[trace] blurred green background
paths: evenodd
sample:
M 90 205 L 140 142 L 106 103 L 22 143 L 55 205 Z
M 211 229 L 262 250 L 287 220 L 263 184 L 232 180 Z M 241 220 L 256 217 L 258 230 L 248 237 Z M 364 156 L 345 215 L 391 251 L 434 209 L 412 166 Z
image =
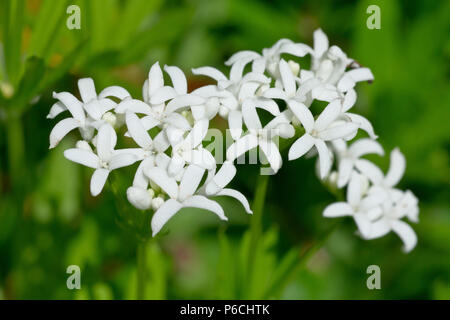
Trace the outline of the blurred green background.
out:
M 140 0 L 30 1 L 2 0 L 0 6 L 0 299 L 127 299 L 136 297 L 135 234 L 119 227 L 113 196 L 108 189 L 98 198 L 91 197 L 88 188 L 91 171 L 64 159 L 61 152 L 76 141 L 76 133 L 71 134 L 54 150 L 48 151 L 48 135 L 55 122 L 46 120 L 52 102 L 51 91 L 70 91 L 78 94 L 75 81 L 81 77 L 94 77 L 98 90 L 112 84 L 122 85 L 138 98 L 150 66 L 156 61 L 180 66 L 187 73 L 190 89 L 203 84 L 204 79 L 192 76 L 190 68 L 208 65 L 224 68 L 223 62 L 237 50 L 250 49 L 259 51 L 284 37 L 312 45 L 312 32 L 320 26 L 327 34 L 332 44 L 337 44 L 364 66 L 370 67 L 375 77 L 374 83 L 357 86 L 359 97 L 355 110 L 371 120 L 387 152 L 397 145 L 407 157 L 407 172 L 399 187 L 412 190 L 420 200 L 420 223 L 413 226 L 419 237 L 417 248 L 408 255 L 401 251 L 401 241 L 393 234 L 374 241 L 363 241 L 354 234 L 355 227 L 350 219 L 345 219 L 319 249 L 317 244 L 322 234 L 336 222 L 322 218 L 321 211 L 334 199 L 315 177 L 313 159 L 286 163 L 277 176 L 270 178 L 263 219 L 264 233 L 258 244 L 254 270 L 249 276 L 243 272 L 248 235 L 249 218 L 236 200 L 220 199 L 229 218 L 229 223 L 222 223 L 206 211 L 184 210 L 170 221 L 167 234 L 147 247 L 149 283 L 145 297 L 152 299 L 218 298 L 353 299 L 450 299 L 450 129 L 449 59 L 450 55 L 450 2 L 425 0 L 320 1 L 191 0 L 187 1 Z M 258 173 L 258 166 L 242 166 L 232 185 L 251 199 Z M 81 7 L 81 30 L 66 29 L 67 8 L 70 3 Z M 366 268 L 373 263 L 381 267 L 381 290 L 368 290 Z M 381 7 L 381 30 L 368 30 L 366 9 L 371 3 Z M 66 268 L 72 264 L 81 266 L 81 290 L 68 290 Z M 389 162 L 386 158 L 372 158 L 386 171 Z M 305 263 L 298 262 L 306 251 Z

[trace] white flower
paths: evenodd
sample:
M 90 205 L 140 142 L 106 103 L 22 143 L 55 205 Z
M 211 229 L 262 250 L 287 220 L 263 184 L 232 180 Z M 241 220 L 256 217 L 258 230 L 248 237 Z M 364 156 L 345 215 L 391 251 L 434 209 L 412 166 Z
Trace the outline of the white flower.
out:
M 232 197 L 236 199 L 242 204 L 245 209 L 247 213 L 252 214 L 252 211 L 248 202 L 246 198 L 243 194 L 236 190 L 228 188 L 225 188 L 230 182 L 236 174 L 236 167 L 229 161 L 225 161 L 217 173 L 213 170 L 208 172 L 208 177 L 203 188 L 199 191 L 210 197 L 215 196 L 227 196 Z
M 114 129 L 109 124 L 105 124 L 100 127 L 97 138 L 97 154 L 88 150 L 75 148 L 66 150 L 63 155 L 70 160 L 95 169 L 91 179 L 90 189 L 92 196 L 97 196 L 102 190 L 109 174 L 113 170 L 133 164 L 138 159 L 133 153 L 117 152 L 114 148 L 117 140 L 111 137 L 116 137 Z
M 372 219 L 380 214 L 381 210 L 380 205 L 385 198 L 383 193 L 373 193 L 366 196 L 365 191 L 364 177 L 354 171 L 347 189 L 347 202 L 336 202 L 326 207 L 323 213 L 324 217 L 331 217 L 352 216 L 361 234 L 364 238 L 368 238 L 371 234 L 372 230 Z
M 368 160 L 358 159 L 362 156 L 369 154 L 373 154 L 384 155 L 384 151 L 380 144 L 373 140 L 365 138 L 366 139 L 360 139 L 355 142 L 349 147 L 347 147 L 347 143 L 342 140 L 337 140 L 333 142 L 333 145 L 336 150 L 338 154 L 339 161 L 338 170 L 338 175 L 337 186 L 340 188 L 344 187 L 348 182 L 352 173 L 355 167 L 358 168 L 358 164 Z
M 356 83 L 362 81 L 369 81 L 373 80 L 373 76 L 371 72 L 368 68 L 356 68 L 346 71 L 347 67 L 356 65 L 354 60 L 348 58 L 344 52 L 338 46 L 329 46 L 328 38 L 322 30 L 319 29 L 314 32 L 314 50 L 312 56 L 312 71 L 302 70 L 300 74 L 301 83 L 310 91 L 314 99 L 326 101 L 330 101 L 342 96 L 343 93 L 353 89 Z
M 273 77 L 278 77 L 278 64 L 280 60 L 280 56 L 284 53 L 299 57 L 303 57 L 307 54 L 312 52 L 312 49 L 307 45 L 300 43 L 294 43 L 288 39 L 281 39 L 275 43 L 272 47 L 263 49 L 262 55 L 253 51 L 240 51 L 231 56 L 225 63 L 227 65 L 239 65 L 239 68 L 243 69 L 249 62 L 253 62 L 252 69 L 254 72 L 263 73 L 266 69 Z
M 282 159 L 277 144 L 272 140 L 277 136 L 282 136 L 285 138 L 293 137 L 294 133 L 294 128 L 290 125 L 285 113 L 281 113 L 272 120 L 263 128 L 255 108 L 249 100 L 246 100 L 243 105 L 242 110 L 244 122 L 249 132 L 237 140 L 227 149 L 227 160 L 231 161 L 231 162 L 248 151 L 258 146 L 266 157 L 273 171 L 277 172 L 282 164 Z
M 404 244 L 404 251 L 407 252 L 411 251 L 417 243 L 417 237 L 413 229 L 405 222 L 400 220 L 404 217 L 408 217 L 411 221 L 416 222 L 418 221 L 418 199 L 409 191 L 398 193 L 397 199 L 387 202 L 382 206 L 383 210 L 383 215 L 376 221 L 372 225 L 371 235 L 367 238 L 372 239 L 381 237 L 392 231 L 396 233 L 400 237 Z
M 53 118 L 67 109 L 71 113 L 72 117 L 64 119 L 57 123 L 50 134 L 50 148 L 54 148 L 62 138 L 75 128 L 79 128 L 82 135 L 85 140 L 90 140 L 94 133 L 94 129 L 102 124 L 102 116 L 108 111 L 114 108 L 116 104 L 113 100 L 106 98 L 112 96 L 122 99 L 129 97 L 129 93 L 123 88 L 115 86 L 106 88 L 98 95 L 96 93 L 94 83 L 91 78 L 86 78 L 78 80 L 78 86 L 82 100 L 80 101 L 73 95 L 67 92 L 53 93 L 53 97 L 60 101 L 53 105 L 47 118 Z
M 358 169 L 360 171 L 368 177 L 374 185 L 374 186 L 383 190 L 389 194 L 398 183 L 401 179 L 405 171 L 406 165 L 406 161 L 404 156 L 397 147 L 391 151 L 390 158 L 390 166 L 388 171 L 386 175 L 384 175 L 380 168 L 375 165 L 367 160 L 359 164 Z
M 172 146 L 172 156 L 168 168 L 169 175 L 173 176 L 177 175 L 186 163 L 193 164 L 205 169 L 211 169 L 216 166 L 215 159 L 209 151 L 203 148 L 202 143 L 207 133 L 208 127 L 208 121 L 204 119 L 197 122 L 187 136 L 178 143 Z
M 206 103 L 193 111 L 196 118 L 205 117 L 209 119 L 213 118 L 217 113 L 223 118 L 227 119 L 231 135 L 235 141 L 242 135 L 242 103 L 247 100 L 250 99 L 261 108 L 265 109 L 272 113 L 279 113 L 279 109 L 277 105 L 273 100 L 262 98 L 257 94 L 257 90 L 263 86 L 268 86 L 270 79 L 260 73 L 251 72 L 243 76 L 243 66 L 239 63 L 232 66 L 229 79 L 220 71 L 211 67 L 204 67 L 192 69 L 193 74 L 207 76 L 217 81 L 217 86 L 209 86 L 197 89 L 193 93 L 200 95 L 207 98 Z
M 279 68 L 280 81 L 277 80 L 276 87 L 267 89 L 263 92 L 263 96 L 267 98 L 276 99 L 281 99 L 287 102 L 289 100 L 296 100 L 299 102 L 304 102 L 306 99 L 305 95 L 302 94 L 300 88 L 297 91 L 297 85 L 296 78 L 291 68 L 287 62 L 283 59 L 281 59 L 278 66 Z
M 157 167 L 152 168 L 147 172 L 148 177 L 162 189 L 170 198 L 163 203 L 155 213 L 152 218 L 151 224 L 153 236 L 155 236 L 173 215 L 174 215 L 181 209 L 185 207 L 192 207 L 209 210 L 216 214 L 222 220 L 227 220 L 222 207 L 216 202 L 204 196 L 195 194 L 206 170 L 196 165 L 191 164 L 187 167 L 179 184 L 177 184 L 176 180 L 167 173 L 164 169 Z
M 173 87 L 169 86 L 164 86 L 164 80 L 162 71 L 157 61 L 151 68 L 149 74 L 149 78 L 145 83 L 143 88 L 144 102 L 136 99 L 126 99 L 117 105 L 115 109 L 116 113 L 123 114 L 128 112 L 144 114 L 145 116 L 141 119 L 145 130 L 149 130 L 157 126 L 164 130 L 165 136 L 166 140 L 171 144 L 178 143 L 185 132 L 191 128 L 188 120 L 180 114 L 175 111 L 194 105 L 198 105 L 205 102 L 204 98 L 187 93 L 187 82 L 183 72 L 179 68 L 172 66 L 165 66 L 165 70 L 169 75 L 172 81 Z M 169 99 L 170 101 L 166 104 Z
M 356 124 L 349 122 L 336 121 L 340 114 L 341 106 L 339 100 L 335 100 L 329 103 L 316 120 L 314 118 L 310 110 L 304 105 L 298 102 L 290 100 L 288 103 L 289 108 L 302 124 L 305 130 L 305 134 L 293 143 L 288 154 L 289 160 L 293 160 L 299 158 L 315 146 L 319 155 L 320 169 L 320 175 L 323 180 L 331 168 L 332 162 L 326 142 L 346 137 L 354 133 L 359 128 Z

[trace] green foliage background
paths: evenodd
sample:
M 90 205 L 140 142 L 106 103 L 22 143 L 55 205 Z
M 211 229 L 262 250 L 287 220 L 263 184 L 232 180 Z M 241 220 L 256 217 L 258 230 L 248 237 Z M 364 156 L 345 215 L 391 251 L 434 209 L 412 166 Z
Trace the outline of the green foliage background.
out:
M 47 121 L 46 116 L 52 103 L 51 91 L 76 91 L 76 79 L 93 76 L 99 89 L 116 83 L 138 97 L 149 68 L 156 61 L 178 65 L 187 73 L 190 87 L 195 89 L 204 80 L 191 75 L 190 68 L 206 65 L 219 66 L 235 51 L 244 49 L 261 50 L 283 37 L 312 44 L 312 32 L 320 26 L 328 34 L 331 43 L 339 45 L 352 57 L 373 70 L 375 82 L 358 86 L 359 99 L 355 110 L 371 120 L 386 151 L 398 145 L 407 158 L 407 171 L 400 187 L 412 190 L 420 199 L 420 223 L 413 226 L 419 237 L 418 247 L 410 254 L 402 253 L 400 240 L 393 234 L 378 240 L 364 241 L 354 235 L 355 227 L 349 219 L 342 222 L 327 239 L 320 236 L 336 222 L 322 218 L 321 210 L 334 199 L 320 184 L 314 173 L 314 161 L 304 159 L 286 163 L 277 176 L 270 177 L 263 219 L 264 231 L 255 252 L 255 267 L 251 274 L 245 273 L 249 246 L 248 217 L 236 201 L 219 199 L 229 217 L 229 223 L 222 223 L 206 211 L 184 210 L 173 218 L 166 229 L 170 232 L 147 246 L 149 283 L 146 294 L 149 299 L 219 298 L 351 299 L 450 299 L 450 130 L 449 60 L 450 56 L 450 2 L 422 0 L 320 1 L 192 0 L 188 1 L 138 0 L 41 0 L 1 0 L 0 6 L 0 299 L 127 299 L 136 297 L 136 235 L 120 228 L 114 198 L 109 189 L 97 198 L 91 197 L 88 190 L 90 171 L 64 159 L 61 152 L 76 141 L 73 133 L 53 151 L 48 151 L 48 135 L 55 121 Z M 232 185 L 252 199 L 258 173 L 257 166 L 243 166 Z M 73 263 L 82 268 L 82 290 L 66 289 L 66 267 Z M 373 263 L 381 267 L 382 290 L 368 290 L 366 268 Z M 81 7 L 81 30 L 68 30 L 66 9 L 70 3 Z M 372 3 L 381 7 L 381 30 L 368 30 L 366 9 Z M 388 165 L 387 157 L 372 159 L 386 170 Z M 131 180 L 122 177 L 121 184 L 124 188 Z

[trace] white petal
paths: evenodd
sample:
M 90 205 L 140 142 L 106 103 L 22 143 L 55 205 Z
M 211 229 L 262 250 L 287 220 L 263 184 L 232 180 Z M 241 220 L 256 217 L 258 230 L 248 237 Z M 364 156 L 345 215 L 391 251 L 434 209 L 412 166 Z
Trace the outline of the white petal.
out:
M 300 43 L 288 43 L 283 45 L 280 49 L 280 53 L 285 53 L 293 55 L 298 57 L 302 57 L 309 53 L 312 53 L 312 49 L 308 46 L 304 44 Z
M 335 100 L 331 102 L 327 105 L 327 106 L 322 112 L 317 119 L 315 123 L 315 128 L 317 131 L 321 131 L 325 129 L 340 115 L 341 111 L 341 105 L 339 101 L 340 100 Z
M 202 75 L 215 79 L 216 81 L 227 80 L 227 77 L 221 72 L 217 69 L 210 67 L 199 67 L 201 68 L 196 68 L 192 69 L 192 73 L 195 75 Z
M 127 90 L 119 86 L 111 86 L 102 90 L 99 95 L 99 98 L 114 97 L 119 98 L 117 99 L 123 100 L 126 98 L 131 98 L 131 96 Z
M 240 156 L 249 150 L 253 149 L 254 148 L 258 145 L 258 141 L 257 137 L 251 134 L 247 134 L 236 141 L 227 149 L 227 160 L 232 161 L 233 161 Z
M 97 99 L 97 96 L 93 79 L 91 78 L 83 78 L 78 80 L 78 86 L 81 97 L 84 103 L 88 103 L 92 100 Z
M 284 89 L 288 96 L 292 96 L 295 92 L 296 90 L 296 86 L 293 73 L 292 72 L 290 67 L 287 62 L 283 59 L 281 59 L 279 63 L 279 70 L 281 75 L 281 79 L 283 84 Z
M 337 202 L 332 204 L 331 204 L 326 207 L 323 212 L 323 216 L 331 218 L 351 215 L 353 214 L 353 210 L 351 206 L 345 202 Z
M 221 190 L 232 180 L 236 173 L 236 168 L 231 162 L 227 161 L 223 163 L 223 164 L 219 170 L 214 176 L 212 180 L 207 184 L 205 191 L 207 195 L 213 195 L 220 191 Z
M 162 228 L 169 220 L 172 216 L 176 214 L 183 206 L 177 201 L 172 199 L 169 199 L 157 210 L 153 216 L 151 222 L 152 234 L 153 238 Z
M 194 148 L 200 145 L 206 136 L 209 124 L 209 120 L 203 119 L 196 122 L 191 130 L 185 140 L 192 148 Z
M 153 145 L 155 149 L 159 152 L 163 152 L 169 148 L 170 144 L 167 138 L 165 131 L 162 131 L 158 133 L 153 140 Z
M 94 99 L 89 102 L 84 104 L 83 106 L 86 111 L 89 115 L 90 117 L 96 120 L 100 120 L 101 116 L 102 118 L 103 112 L 102 114 L 103 109 L 101 105 L 97 99 Z
M 313 128 L 314 124 L 314 119 L 312 114 L 310 110 L 303 104 L 293 100 L 289 100 L 288 103 L 288 107 L 302 124 L 305 129 L 306 132 L 311 132 Z
M 364 68 L 359 68 L 353 69 L 345 73 L 348 75 L 356 82 L 365 81 L 370 81 L 374 80 L 374 77 L 370 69 L 366 68 L 362 67 Z
M 333 126 L 329 128 L 319 132 L 318 137 L 325 141 L 336 140 L 336 139 L 345 138 L 354 133 L 358 130 L 358 125 L 348 122 L 339 125 Z
M 230 73 L 230 80 L 233 82 L 237 82 L 241 80 L 244 69 L 247 64 L 253 60 L 253 57 L 246 57 L 248 58 L 244 58 L 237 61 L 231 66 Z
M 289 160 L 293 160 L 298 158 L 302 156 L 311 149 L 314 144 L 314 138 L 308 134 L 304 134 L 304 135 L 295 141 L 290 148 L 289 152 L 288 157 Z
M 158 167 L 154 167 L 149 169 L 146 173 L 149 178 L 163 190 L 172 198 L 176 199 L 178 196 L 178 186 L 174 178 L 170 177 L 166 171 Z
M 284 91 L 278 88 L 270 88 L 266 90 L 265 90 L 263 94 L 263 96 L 267 98 L 276 99 L 287 100 L 288 98 L 288 97 Z
M 370 236 L 371 232 L 371 223 L 367 216 L 368 215 L 366 215 L 362 213 L 355 213 L 353 217 L 355 222 L 362 237 L 366 239 Z
M 140 120 L 134 113 L 128 112 L 126 114 L 126 122 L 128 130 L 129 133 L 135 142 L 141 147 L 145 149 L 149 149 L 152 144 L 152 140 L 142 124 Z
M 165 118 L 165 122 L 169 124 L 174 127 L 175 127 L 184 131 L 187 131 L 191 129 L 191 127 L 188 120 L 185 117 L 178 113 L 171 113 L 170 115 Z
M 347 189 L 347 201 L 350 205 L 355 206 L 356 206 L 360 203 L 362 195 L 363 190 L 363 186 L 362 182 L 361 177 L 358 173 L 353 173 L 349 182 Z
M 254 60 L 252 64 L 252 72 L 264 73 L 266 65 L 266 59 L 263 57 L 259 57 Z
M 338 98 L 339 98 L 339 94 L 333 85 L 329 87 L 325 85 L 320 85 L 322 86 L 317 86 L 312 89 L 311 92 L 312 98 L 317 100 L 330 102 Z
M 356 124 L 363 130 L 367 132 L 371 139 L 377 139 L 378 137 L 375 133 L 372 125 L 369 120 L 362 116 L 357 114 L 347 112 L 345 115 L 350 118 L 352 122 Z
M 187 167 L 183 175 L 179 188 L 179 196 L 180 202 L 191 196 L 195 193 L 203 177 L 205 169 L 193 164 Z
M 357 97 L 356 91 L 352 89 L 346 93 L 346 94 L 344 98 L 342 109 L 342 112 L 345 112 L 352 108 L 356 101 Z
M 114 130 L 109 124 L 105 124 L 100 127 L 100 128 L 98 132 L 97 139 L 97 145 L 96 145 L 99 158 L 105 161 L 107 161 L 110 159 L 112 150 L 112 131 L 115 131 Z
M 113 156 L 112 157 L 109 163 L 109 168 L 110 170 L 114 170 L 119 168 L 124 167 L 131 165 L 137 161 L 138 159 L 134 154 L 128 153 L 121 153 Z
M 49 113 L 47 116 L 48 119 L 52 119 L 54 118 L 62 112 L 68 109 L 66 107 L 63 103 L 59 101 L 55 103 L 54 103 L 51 108 Z
M 160 125 L 160 121 L 156 119 L 151 115 L 147 115 L 142 118 L 140 118 L 140 121 L 145 130 L 147 131 L 155 127 L 156 126 Z
M 414 231 L 411 227 L 411 226 L 406 223 L 402 221 L 398 220 L 399 221 L 393 221 L 391 224 L 392 230 L 400 237 L 404 244 L 404 250 L 405 252 L 409 252 L 416 246 L 417 242 L 417 237 Z
M 383 179 L 383 172 L 375 165 L 371 162 L 365 159 L 358 159 L 355 163 L 355 167 L 363 174 L 367 176 L 374 184 L 380 184 Z
M 173 155 L 167 168 L 169 175 L 173 177 L 179 174 L 185 165 L 186 161 L 180 156 L 176 154 L 174 155 Z
M 387 174 L 385 178 L 385 184 L 392 187 L 396 185 L 401 179 L 402 178 L 405 171 L 406 165 L 406 161 L 404 156 L 397 147 L 391 152 L 390 159 L 390 166 Z
M 318 152 L 320 168 L 320 176 L 322 180 L 326 177 L 330 170 L 332 165 L 332 161 L 328 147 L 327 147 L 325 142 L 319 139 L 314 139 L 314 144 Z
M 391 231 L 391 227 L 389 223 L 386 219 L 380 219 L 372 224 L 371 232 L 369 238 L 371 239 L 375 239 L 381 237 L 385 235 Z
M 316 29 L 318 30 L 315 30 L 313 35 L 314 41 L 314 47 L 315 55 L 318 57 L 322 56 L 328 48 L 329 46 L 328 39 L 324 32 L 320 29 Z
M 193 207 L 207 210 L 211 211 L 217 215 L 221 220 L 228 220 L 226 216 L 225 217 L 224 212 L 222 208 L 218 203 L 207 198 L 203 196 L 197 195 L 196 195 L 189 198 L 182 202 L 184 208 L 185 207 Z
M 247 50 L 242 50 L 244 51 L 240 51 L 232 55 L 225 63 L 225 65 L 229 66 L 233 64 L 239 60 L 244 59 L 252 59 L 252 60 L 257 58 L 261 56 L 257 53 L 253 51 Z
M 205 99 L 199 96 L 191 94 L 183 94 L 183 95 L 176 97 L 170 101 L 167 105 L 166 109 L 166 113 L 171 113 L 185 107 L 192 106 L 200 105 L 204 103 Z
M 339 173 L 337 185 L 340 189 L 341 188 L 347 184 L 350 178 L 351 174 L 353 170 L 353 163 L 352 159 L 344 158 L 340 160 L 338 170 Z
M 374 154 L 383 155 L 384 151 L 382 147 L 377 141 L 371 139 L 363 138 L 365 139 L 360 139 L 353 143 L 349 148 L 349 152 L 353 157 L 358 158 L 364 155 L 369 154 Z
M 66 107 L 75 119 L 79 120 L 80 121 L 84 121 L 85 119 L 85 114 L 83 110 L 82 104 L 76 97 L 71 94 L 67 92 L 63 92 L 57 93 L 53 92 L 53 98 L 60 100 Z
M 164 84 L 164 80 L 163 76 L 162 71 L 159 65 L 159 62 L 155 62 L 152 66 L 149 72 L 149 80 L 148 84 L 149 96 L 152 95 L 158 90 L 163 87 Z
M 278 148 L 276 144 L 272 141 L 264 140 L 260 140 L 259 142 L 259 146 L 262 151 L 266 157 L 270 165 L 274 172 L 277 172 L 280 168 L 282 164 L 282 159 Z
M 115 109 L 115 112 L 120 114 L 128 112 L 139 113 L 147 114 L 147 115 L 152 113 L 152 111 L 151 107 L 147 104 L 139 100 L 135 99 L 126 99 L 119 103 Z
M 215 159 L 210 152 L 206 149 L 200 148 L 202 149 L 196 150 L 192 150 L 189 155 L 188 158 L 184 158 L 187 159 L 185 160 L 191 163 L 206 169 L 210 170 L 214 168 L 216 164 Z
M 262 127 L 258 114 L 257 115 L 256 109 L 253 105 L 251 100 L 248 99 L 243 102 L 242 107 L 242 114 L 244 122 L 247 128 L 257 130 L 262 128 Z
M 153 104 L 157 104 L 155 105 L 161 104 L 175 97 L 176 97 L 177 94 L 174 88 L 168 86 L 164 86 L 153 93 L 150 97 L 150 103 Z
M 50 134 L 49 141 L 50 139 L 50 148 L 54 148 L 69 132 L 78 127 L 79 127 L 79 122 L 73 118 L 67 118 L 58 122 L 52 130 Z
M 142 189 L 147 189 L 148 185 L 148 180 L 145 174 L 149 169 L 155 165 L 154 161 L 155 163 L 154 157 L 149 157 L 140 162 L 135 174 L 133 181 L 133 185 Z
M 100 168 L 96 170 L 95 170 L 91 178 L 90 187 L 90 191 L 92 195 L 93 196 L 97 196 L 102 190 L 105 184 L 108 177 L 110 171 L 106 169 Z
M 174 88 L 177 93 L 181 95 L 182 94 L 186 94 L 187 92 L 187 83 L 186 78 L 182 70 L 179 68 L 175 66 L 166 66 L 168 65 L 164 66 L 164 70 L 168 73 L 171 79 Z
M 241 111 L 235 110 L 231 110 L 228 115 L 228 122 L 230 133 L 234 141 L 240 138 L 242 133 L 242 115 Z
M 69 160 L 83 165 L 92 168 L 97 169 L 99 165 L 99 158 L 91 151 L 86 150 L 82 149 L 74 148 L 73 149 L 69 149 L 64 151 L 64 156 Z
M 248 201 L 244 195 L 238 191 L 237 190 L 225 188 L 226 189 L 223 189 L 216 194 L 216 196 L 227 196 L 232 197 L 236 199 L 241 203 L 248 214 L 252 214 L 253 213 L 251 209 Z

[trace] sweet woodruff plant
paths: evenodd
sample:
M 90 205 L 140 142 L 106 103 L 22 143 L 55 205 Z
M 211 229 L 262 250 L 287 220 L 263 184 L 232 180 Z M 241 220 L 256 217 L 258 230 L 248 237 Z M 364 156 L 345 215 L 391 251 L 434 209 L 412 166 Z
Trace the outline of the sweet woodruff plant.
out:
M 71 130 L 78 129 L 82 139 L 77 142 L 75 148 L 65 150 L 64 154 L 67 159 L 94 169 L 90 183 L 91 195 L 96 196 L 102 191 L 111 171 L 139 163 L 127 193 L 128 202 L 139 210 L 152 210 L 151 228 L 154 237 L 181 208 L 192 207 L 210 210 L 222 220 L 227 220 L 224 210 L 213 198 L 223 196 L 232 197 L 240 201 L 247 212 L 252 213 L 246 197 L 238 191 L 227 187 L 237 172 L 235 160 L 257 146 L 269 163 L 272 173 L 276 173 L 283 164 L 278 141 L 293 141 L 288 147 L 288 160 L 292 161 L 304 156 L 317 156 L 317 170 L 319 178 L 336 189 L 346 188 L 345 200 L 328 205 L 323 212 L 324 217 L 333 218 L 347 216 L 353 219 L 362 238 L 373 239 L 381 237 L 392 231 L 400 237 L 407 252 L 416 246 L 417 237 L 407 221 L 418 222 L 418 201 L 411 191 L 400 190 L 395 187 L 405 172 L 405 158 L 397 148 L 390 152 L 390 168 L 386 174 L 363 156 L 370 154 L 385 155 L 370 122 L 365 118 L 351 111 L 358 98 L 354 88 L 357 82 L 374 80 L 369 68 L 362 67 L 336 46 L 329 46 L 327 37 L 321 29 L 314 31 L 314 47 L 284 39 L 259 53 L 251 51 L 236 52 L 225 64 L 230 67 L 229 76 L 212 67 L 193 68 L 192 73 L 211 78 L 215 84 L 201 87 L 188 94 L 186 76 L 177 66 L 164 66 L 164 71 L 170 77 L 171 85 L 164 82 L 163 71 L 158 62 L 153 65 L 143 86 L 142 99 L 135 99 L 124 89 L 117 86 L 108 87 L 97 94 L 92 78 L 85 78 L 78 81 L 81 100 L 67 92 L 53 93 L 56 100 L 47 117 L 52 118 L 67 110 L 70 116 L 57 123 L 50 134 L 50 148 L 55 147 Z M 218 117 L 226 119 L 233 142 L 227 149 L 225 162 L 219 163 L 203 145 L 211 119 Z M 117 131 L 125 126 L 120 132 L 136 144 L 134 148 L 117 148 Z M 272 118 L 263 126 L 257 109 L 264 110 Z M 314 101 L 322 101 L 325 106 L 315 115 L 311 107 Z M 310 55 L 311 69 L 301 68 L 301 58 L 305 59 Z M 357 132 L 362 130 L 365 137 L 356 139 Z

